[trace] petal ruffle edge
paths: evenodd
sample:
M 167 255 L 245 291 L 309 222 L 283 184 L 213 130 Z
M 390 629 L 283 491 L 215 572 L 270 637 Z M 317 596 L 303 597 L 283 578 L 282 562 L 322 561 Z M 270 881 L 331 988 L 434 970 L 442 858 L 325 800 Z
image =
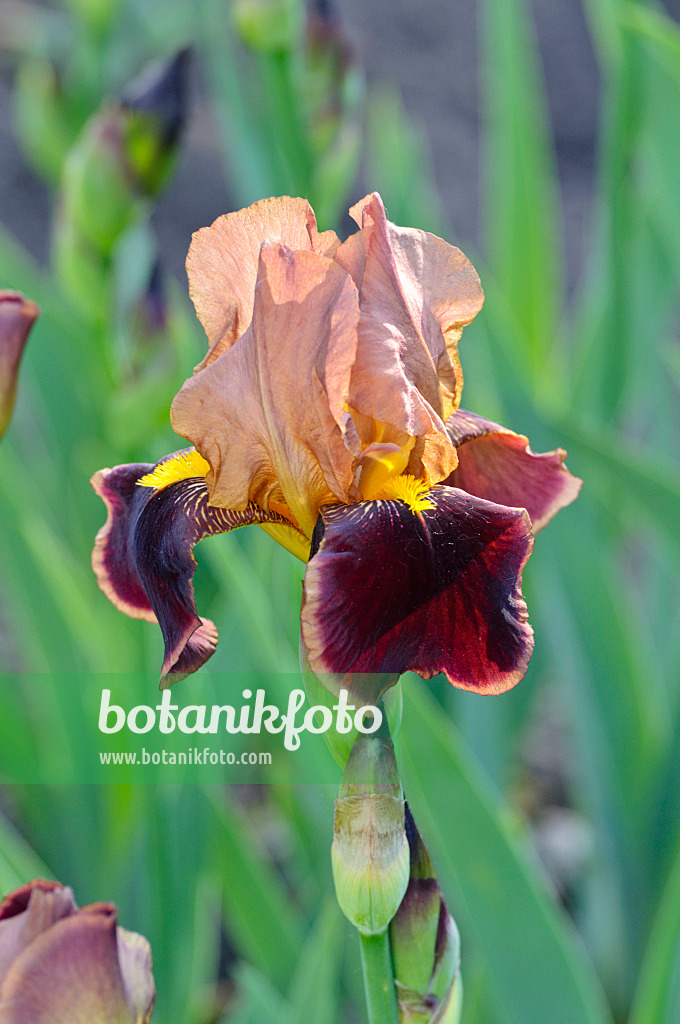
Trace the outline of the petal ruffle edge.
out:
M 147 464 L 130 464 L 98 471 L 90 481 L 109 509 L 107 521 L 97 535 L 92 561 L 99 587 L 119 610 L 133 617 L 159 622 L 165 643 L 165 655 L 162 668 L 161 689 L 165 689 L 200 668 L 216 650 L 218 636 L 212 621 L 197 616 L 192 578 L 197 567 L 192 548 L 203 538 L 254 523 L 272 522 L 290 525 L 282 516 L 262 509 L 251 503 L 243 512 L 209 506 L 205 478 L 199 477 L 185 478 L 160 489 L 139 486 L 137 482 L 155 468 Z
M 203 228 L 194 233 L 186 262 L 190 294 L 198 316 L 206 332 L 211 348 L 197 369 L 203 368 L 232 346 L 248 327 L 252 318 L 260 249 L 263 242 L 281 242 L 293 250 L 307 250 L 331 256 L 340 242 L 333 231 L 318 233 L 315 215 L 307 200 L 284 196 L 263 199 L 244 209 L 221 216 L 209 227 Z
M 564 463 L 567 453 L 562 449 L 540 454 L 532 452 L 527 438 L 470 412 L 459 410 L 446 422 L 447 430 L 458 451 L 458 465 L 444 483 L 460 488 L 475 496 L 510 507 L 526 508 L 530 516 L 534 533 L 542 529 L 559 510 L 572 502 L 578 495 L 582 481 L 571 474 Z

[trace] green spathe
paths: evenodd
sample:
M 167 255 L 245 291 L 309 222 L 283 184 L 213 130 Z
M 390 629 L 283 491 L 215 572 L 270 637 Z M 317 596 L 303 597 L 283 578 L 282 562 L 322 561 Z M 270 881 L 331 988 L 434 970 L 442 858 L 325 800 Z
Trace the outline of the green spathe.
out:
M 322 705 L 335 710 L 339 697 L 352 692 L 342 688 L 337 692 L 328 688 L 309 668 L 307 650 L 301 642 L 300 658 L 304 684 L 310 704 Z M 322 735 L 337 764 L 344 769 L 355 741 L 360 733 L 356 726 L 349 729 L 332 727 Z M 403 707 L 403 697 L 400 684 L 398 682 L 383 695 L 382 704 L 387 720 L 390 736 L 396 738 L 400 727 Z
M 332 863 L 337 899 L 344 914 L 363 935 L 376 935 L 385 931 L 401 902 L 407 887 L 409 874 L 409 848 L 405 828 L 405 807 L 393 747 L 384 725 L 375 736 L 360 736 L 353 746 L 343 777 L 335 812 Z
M 431 860 L 407 806 L 405 817 L 410 853 L 410 878 L 403 900 L 390 925 L 390 939 L 398 997 L 401 1024 L 457 1024 L 462 1006 L 462 985 L 460 977 L 460 942 L 457 927 L 441 895 Z

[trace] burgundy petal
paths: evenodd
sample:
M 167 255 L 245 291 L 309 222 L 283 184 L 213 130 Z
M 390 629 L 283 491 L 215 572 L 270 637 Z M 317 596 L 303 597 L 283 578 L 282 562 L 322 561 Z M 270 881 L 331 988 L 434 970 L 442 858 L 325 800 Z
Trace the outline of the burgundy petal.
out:
M 132 532 L 141 507 L 148 501 L 153 492 L 137 485 L 139 479 L 153 470 L 153 464 L 129 464 L 98 471 L 90 480 L 95 491 L 105 503 L 108 514 L 107 521 L 97 534 L 92 555 L 92 566 L 97 578 L 99 586 L 116 607 L 131 617 L 144 619 L 153 622 L 157 620 L 141 582 L 131 554 Z
M 577 497 L 582 482 L 568 471 L 564 463 L 566 452 L 561 449 L 538 455 L 530 449 L 528 439 L 470 412 L 459 410 L 447 420 L 447 430 L 458 451 L 459 464 L 445 482 L 479 497 L 510 507 L 526 508 L 531 519 L 534 532 L 542 529 L 553 516 Z
M 415 513 L 402 500 L 368 501 L 349 506 L 324 506 L 316 550 L 306 569 L 302 615 L 302 633 L 312 670 L 317 673 L 402 673 L 411 669 L 427 679 L 442 671 L 455 686 L 484 693 L 500 693 L 510 688 L 523 677 L 533 648 L 533 636 L 521 590 L 522 571 L 533 545 L 529 518 L 524 510 L 508 508 L 478 499 L 455 488 L 438 486 L 428 493 L 434 508 Z
M 162 669 L 161 688 L 166 688 L 201 667 L 217 647 L 217 630 L 212 622 L 197 615 L 194 598 L 193 577 L 196 565 L 192 548 L 203 538 L 253 523 L 272 522 L 289 523 L 275 512 L 267 512 L 252 503 L 242 512 L 210 506 L 204 477 L 185 478 L 159 489 L 138 485 L 137 481 L 154 469 L 151 465 L 136 464 L 101 470 L 92 479 L 92 485 L 108 506 L 108 519 L 96 538 L 92 562 L 101 589 L 117 607 L 131 616 L 159 622 L 165 642 L 165 656 Z

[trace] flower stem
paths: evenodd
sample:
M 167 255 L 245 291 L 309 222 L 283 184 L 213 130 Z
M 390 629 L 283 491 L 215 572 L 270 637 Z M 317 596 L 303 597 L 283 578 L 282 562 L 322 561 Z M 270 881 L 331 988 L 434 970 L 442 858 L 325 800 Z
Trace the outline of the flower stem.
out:
M 360 935 L 362 960 L 369 1024 L 399 1024 L 398 1011 L 390 951 L 388 934 L 387 930 L 379 935 Z

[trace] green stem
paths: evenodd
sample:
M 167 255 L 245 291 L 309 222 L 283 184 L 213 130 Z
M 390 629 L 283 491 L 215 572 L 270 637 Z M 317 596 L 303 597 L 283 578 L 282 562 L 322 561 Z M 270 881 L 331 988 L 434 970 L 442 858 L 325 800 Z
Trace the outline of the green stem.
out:
M 379 935 L 361 935 L 361 951 L 369 1024 L 399 1024 L 398 1011 L 388 936 L 386 931 Z

